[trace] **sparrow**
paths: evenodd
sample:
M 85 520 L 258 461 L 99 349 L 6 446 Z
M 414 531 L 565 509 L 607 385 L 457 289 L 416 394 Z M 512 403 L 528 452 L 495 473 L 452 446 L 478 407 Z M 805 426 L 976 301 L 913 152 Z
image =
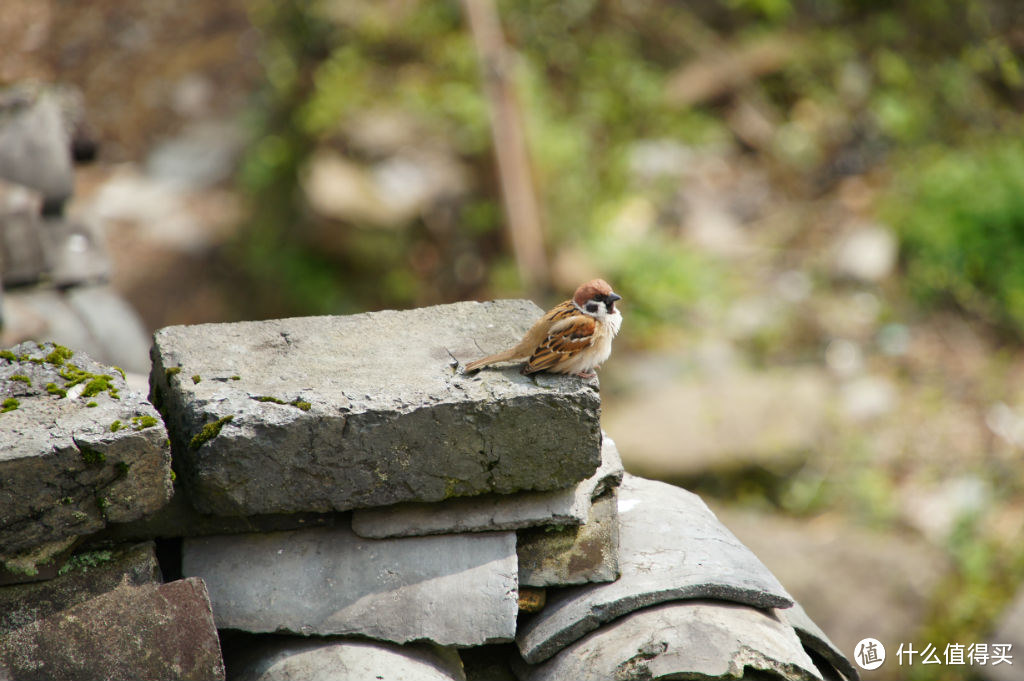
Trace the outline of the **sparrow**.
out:
M 550 310 L 530 328 L 520 342 L 509 350 L 478 359 L 466 365 L 465 372 L 472 372 L 494 363 L 529 358 L 521 371 L 527 375 L 542 371 L 574 375 L 589 379 L 597 375 L 593 370 L 610 356 L 612 341 L 621 327 L 622 317 L 614 302 L 621 299 L 603 279 L 595 279 L 580 286 L 571 300 L 566 300 Z

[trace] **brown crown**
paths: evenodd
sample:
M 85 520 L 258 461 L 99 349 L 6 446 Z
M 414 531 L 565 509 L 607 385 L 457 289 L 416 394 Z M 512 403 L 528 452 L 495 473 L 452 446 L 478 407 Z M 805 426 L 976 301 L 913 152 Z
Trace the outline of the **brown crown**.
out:
M 598 295 L 607 295 L 613 293 L 611 286 L 602 279 L 594 279 L 580 286 L 576 291 L 573 297 L 574 302 L 581 307 L 588 301 Z

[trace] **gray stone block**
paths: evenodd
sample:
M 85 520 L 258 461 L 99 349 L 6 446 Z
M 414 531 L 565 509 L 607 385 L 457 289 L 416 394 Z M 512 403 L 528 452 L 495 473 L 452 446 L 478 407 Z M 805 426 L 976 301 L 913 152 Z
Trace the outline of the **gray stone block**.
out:
M 128 522 L 164 506 L 171 494 L 170 454 L 165 444 L 167 435 L 157 412 L 142 396 L 127 390 L 121 374 L 78 353 L 68 358 L 67 351 L 51 344 L 24 343 L 5 352 L 0 361 L 0 401 L 7 405 L 0 415 L 0 543 L 3 560 L 43 544 L 64 541 L 99 530 L 108 522 Z M 36 567 L 22 564 L 25 572 L 32 573 Z
M 32 188 L 43 194 L 47 202 L 59 203 L 67 199 L 73 190 L 73 176 L 71 160 L 71 137 L 65 122 L 59 97 L 51 92 L 21 88 L 7 90 L 0 94 L 0 177 Z
M 519 586 L 541 587 L 575 585 L 596 582 L 609 582 L 619 578 L 619 526 L 617 508 L 618 499 L 616 490 L 612 488 L 593 501 L 586 524 L 574 527 L 548 527 L 525 530 L 517 532 L 517 552 L 519 563 Z
M 521 670 L 522 681 L 602 681 L 608 679 L 725 679 L 768 678 L 789 681 L 821 681 L 822 677 L 805 651 L 792 628 L 769 612 L 735 604 L 705 601 L 686 601 L 659 605 L 635 612 L 604 626 L 572 644 L 538 667 Z
M 517 642 L 524 659 L 531 663 L 540 662 L 607 621 L 646 606 L 677 599 L 722 599 L 761 608 L 790 607 L 794 601 L 761 562 L 726 529 L 696 495 L 671 485 L 626 475 L 619 491 L 620 546 L 619 561 L 621 577 L 613 583 L 568 588 L 550 596 L 547 607 L 518 631 Z
M 57 679 L 72 681 L 159 679 L 210 681 L 224 678 L 224 669 L 207 593 L 201 580 L 189 579 L 158 585 L 131 586 L 126 584 L 68 609 L 31 623 L 0 637 L 0 677 L 28 681 L 50 681 Z
M 593 497 L 621 482 L 623 471 L 621 459 L 613 441 L 605 435 L 602 444 L 602 463 L 594 474 L 572 488 L 547 492 L 524 492 L 508 495 L 485 495 L 447 500 L 434 503 L 409 503 L 380 508 L 356 510 L 352 518 L 352 529 L 360 536 L 376 538 L 471 532 L 514 530 L 542 525 L 579 525 L 587 520 Z
M 336 639 L 278 638 L 264 641 L 256 639 L 248 641 L 250 648 L 235 657 L 224 651 L 229 681 L 364 681 L 373 679 L 380 681 L 466 681 L 458 655 L 454 650 L 418 644 L 399 646 L 391 643 Z
M 514 533 L 455 535 L 376 540 L 359 538 L 345 526 L 255 535 L 242 535 L 185 539 L 183 553 L 183 574 L 202 577 L 208 585 L 218 627 L 259 633 L 280 631 L 322 635 L 356 635 L 401 643 L 424 640 L 443 645 L 469 646 L 512 639 L 518 611 Z
M 806 649 L 823 658 L 825 662 L 848 681 L 855 681 L 859 680 L 859 674 L 843 653 L 811 619 L 799 603 L 795 603 L 792 607 L 776 611 L 776 616 L 793 627 Z
M 102 243 L 102 236 L 83 222 L 62 217 L 44 219 L 39 226 L 39 237 L 43 245 L 48 266 L 48 277 L 58 288 L 66 288 L 77 284 L 102 282 L 108 278 L 110 270 L 110 264 Z
M 140 585 L 160 582 L 161 577 L 152 542 L 127 547 L 79 554 L 61 569 L 59 574 L 48 581 L 0 587 L 0 636 L 112 590 L 122 584 Z
M 529 301 L 466 302 L 400 312 L 386 311 L 341 317 L 319 317 L 164 328 L 155 334 L 151 383 L 171 433 L 177 468 L 199 511 L 228 515 L 343 510 L 413 501 L 433 502 L 457 496 L 564 488 L 591 476 L 600 462 L 599 397 L 594 384 L 572 377 L 545 375 L 525 378 L 513 368 L 467 376 L 458 371 L 456 359 L 479 355 L 479 348 L 514 342 L 542 312 L 530 302 Z

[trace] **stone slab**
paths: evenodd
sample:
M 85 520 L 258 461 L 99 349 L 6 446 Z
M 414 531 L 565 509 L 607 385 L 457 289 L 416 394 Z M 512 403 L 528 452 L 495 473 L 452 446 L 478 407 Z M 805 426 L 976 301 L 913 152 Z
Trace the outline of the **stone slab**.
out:
M 511 640 L 514 635 L 518 608 L 514 533 L 455 535 L 376 540 L 359 538 L 345 526 L 255 535 L 240 535 L 185 539 L 183 549 L 183 574 L 204 578 L 209 588 L 218 627 L 259 633 L 281 631 L 312 635 L 357 635 L 400 643 L 423 640 L 443 645 L 468 646 Z
M 544 587 L 574 585 L 596 582 L 609 582 L 619 578 L 619 526 L 617 509 L 618 495 L 613 487 L 593 501 L 586 524 L 574 527 L 545 527 L 519 531 L 517 535 L 517 552 L 519 563 L 519 586 Z
M 40 225 L 39 236 L 43 245 L 49 270 L 48 277 L 55 286 L 62 289 L 81 284 L 102 282 L 108 278 L 110 271 L 110 263 L 103 245 L 101 236 L 97 231 L 81 221 L 69 219 L 63 216 L 45 218 Z M 116 318 L 110 321 L 117 323 Z
M 391 643 L 337 639 L 307 639 L 282 637 L 266 640 L 250 637 L 248 641 L 249 648 L 236 656 L 225 650 L 225 660 L 229 670 L 228 681 L 461 681 L 466 681 L 458 655 L 454 650 L 419 644 L 400 646 Z
M 228 515 L 344 510 L 410 501 L 433 502 L 457 496 L 564 488 L 591 476 L 600 463 L 599 397 L 594 381 L 556 375 L 522 376 L 513 368 L 467 376 L 458 370 L 458 360 L 480 355 L 480 348 L 514 342 L 543 312 L 527 300 L 484 303 L 466 302 L 399 312 L 387 311 L 338 317 L 311 317 L 255 322 L 169 327 L 155 333 L 151 379 L 155 401 L 166 416 L 176 463 L 198 511 Z M 215 434 L 205 427 L 220 422 Z
M 0 587 L 0 636 L 38 620 L 76 605 L 100 594 L 111 591 L 123 583 L 134 585 L 157 583 L 162 580 L 152 541 L 112 550 L 97 551 L 76 555 L 63 567 L 58 575 L 48 581 Z
M 671 485 L 626 475 L 619 490 L 620 547 L 619 562 L 621 577 L 612 583 L 568 588 L 550 596 L 547 608 L 519 629 L 516 642 L 526 662 L 539 663 L 605 622 L 646 606 L 677 599 L 719 599 L 763 608 L 790 607 L 794 601 L 764 565 L 724 527 L 696 495 Z
M 0 177 L 30 187 L 43 194 L 47 202 L 58 203 L 68 199 L 73 189 L 73 179 L 70 132 L 66 127 L 60 100 L 54 93 L 39 89 L 11 88 L 0 93 Z
M 224 679 L 224 668 L 207 592 L 201 580 L 189 579 L 158 585 L 131 586 L 126 584 L 68 609 L 31 623 L 0 637 L 0 678 L 11 678 L 20 681 L 50 681 L 54 679 L 73 681 L 159 679 L 193 679 L 197 681 Z
M 794 628 L 805 648 L 821 657 L 848 681 L 858 681 L 860 675 L 843 653 L 813 621 L 799 603 L 794 603 L 793 607 L 776 611 L 776 615 L 782 620 Z
M 793 629 L 770 613 L 737 604 L 707 601 L 685 601 L 659 605 L 635 612 L 604 626 L 572 644 L 544 664 L 519 674 L 523 681 L 595 681 L 609 679 L 726 679 L 755 678 L 753 672 L 767 678 L 789 681 L 822 681 L 822 676 L 804 650 Z
M 547 492 L 524 492 L 508 495 L 484 495 L 473 497 L 451 499 L 434 503 L 409 503 L 380 508 L 356 510 L 353 514 L 352 529 L 360 536 L 376 538 L 471 532 L 515 530 L 543 525 L 579 525 L 587 521 L 593 497 L 620 483 L 624 472 L 618 451 L 613 441 L 605 435 L 602 442 L 602 463 L 594 474 L 572 488 Z
M 128 522 L 154 511 L 166 503 L 171 493 L 170 453 L 166 445 L 167 433 L 157 412 L 141 395 L 129 391 L 119 371 L 99 364 L 80 352 L 64 359 L 53 344 L 22 343 L 0 359 L 0 400 L 16 407 L 0 415 L 0 560 L 49 542 L 58 542 L 95 532 L 110 522 Z M 75 386 L 67 379 L 76 368 L 91 375 Z M 47 384 L 67 393 L 63 396 L 47 392 Z

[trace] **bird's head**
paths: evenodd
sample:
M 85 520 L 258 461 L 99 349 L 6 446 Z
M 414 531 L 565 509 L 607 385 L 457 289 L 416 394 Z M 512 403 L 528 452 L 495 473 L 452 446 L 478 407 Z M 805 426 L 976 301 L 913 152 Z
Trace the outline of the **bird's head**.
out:
M 580 286 L 576 291 L 573 298 L 574 303 L 582 310 L 592 315 L 601 317 L 615 313 L 615 302 L 622 298 L 614 292 L 609 284 L 601 279 L 595 279 Z

